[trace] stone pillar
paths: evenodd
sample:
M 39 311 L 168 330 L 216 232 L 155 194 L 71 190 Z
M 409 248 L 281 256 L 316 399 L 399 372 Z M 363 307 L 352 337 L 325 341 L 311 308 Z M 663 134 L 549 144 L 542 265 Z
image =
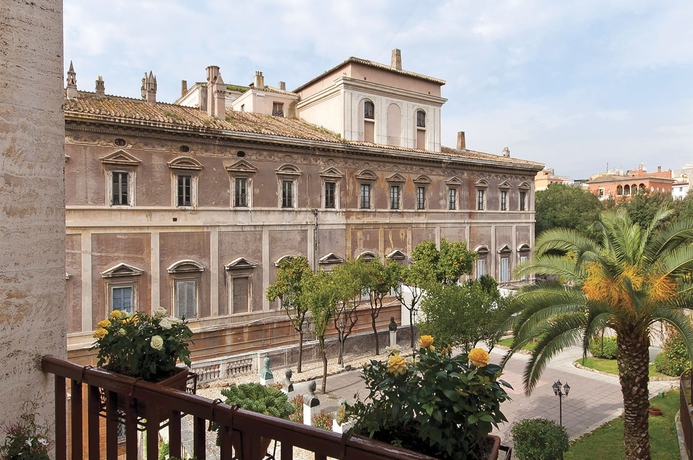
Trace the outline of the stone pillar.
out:
M 42 424 L 54 426 L 54 390 L 52 377 L 42 372 L 40 360 L 46 354 L 66 359 L 65 255 L 64 150 L 63 83 L 62 0 L 37 0 L 33 2 L 10 0 L 2 3 L 2 24 L 0 28 L 0 131 L 0 245 L 0 360 L 3 368 L 0 390 L 0 427 L 17 420 L 25 401 L 35 401 L 39 419 Z
M 303 423 L 306 425 L 312 426 L 312 419 L 314 415 L 320 413 L 320 402 L 315 393 L 316 387 L 316 383 L 314 380 L 309 382 L 308 393 L 304 395 L 303 414 Z

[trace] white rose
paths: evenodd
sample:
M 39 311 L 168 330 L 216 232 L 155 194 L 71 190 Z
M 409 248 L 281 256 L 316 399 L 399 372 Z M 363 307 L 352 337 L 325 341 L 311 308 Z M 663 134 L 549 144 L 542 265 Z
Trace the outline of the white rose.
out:
M 161 350 L 163 347 L 164 342 L 161 336 L 157 335 L 153 336 L 150 343 L 151 347 L 157 350 Z
M 162 328 L 167 330 L 171 328 L 173 324 L 170 319 L 165 317 L 159 323 Z
M 171 316 L 172 317 L 168 317 L 169 321 L 173 324 L 177 324 L 182 322 L 183 321 L 179 318 Z
M 154 316 L 158 318 L 162 318 L 166 316 L 167 315 L 167 311 L 165 308 L 161 307 L 157 307 L 154 311 Z

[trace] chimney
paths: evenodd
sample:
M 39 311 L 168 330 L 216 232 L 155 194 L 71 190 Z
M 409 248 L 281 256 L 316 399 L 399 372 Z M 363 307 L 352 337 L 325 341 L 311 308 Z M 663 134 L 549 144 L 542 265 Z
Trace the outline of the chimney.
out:
M 182 80 L 181 83 L 181 97 L 185 96 L 188 90 L 187 86 L 187 82 L 186 80 Z
M 157 81 L 151 70 L 148 75 L 145 71 L 145 76 L 142 80 L 141 95 L 144 100 L 149 103 L 155 103 L 156 101 Z
M 457 137 L 457 149 L 460 150 L 466 150 L 466 145 L 465 132 L 463 131 L 459 131 Z
M 508 147 L 504 147 L 502 154 L 503 157 L 510 157 L 510 151 Z
M 68 99 L 76 99 L 78 96 L 76 73 L 74 69 L 72 61 L 71 60 L 67 75 L 68 75 L 67 79 L 66 94 Z
M 256 70 L 253 84 L 254 88 L 260 90 L 264 89 L 264 79 L 263 75 L 261 71 L 257 71 Z
M 401 51 L 398 49 L 394 49 L 392 50 L 391 61 L 391 67 L 397 70 L 402 70 L 402 66 Z
M 657 168 L 657 172 L 661 172 L 662 171 L 661 166 L 658 166 Z
M 95 91 L 97 97 L 101 97 L 105 96 L 105 83 L 102 77 L 103 76 L 98 76 L 97 80 L 96 81 Z
M 206 110 L 208 115 L 225 118 L 225 105 L 226 87 L 220 74 L 218 66 L 209 66 L 206 68 L 207 74 L 207 91 Z
M 286 91 L 286 83 L 282 81 L 280 81 L 279 84 L 279 89 L 283 91 Z

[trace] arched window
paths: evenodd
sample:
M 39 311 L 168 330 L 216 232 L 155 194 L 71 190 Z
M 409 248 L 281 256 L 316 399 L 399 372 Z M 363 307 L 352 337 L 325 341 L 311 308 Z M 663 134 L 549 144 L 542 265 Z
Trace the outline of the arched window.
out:
M 363 104 L 363 139 L 365 142 L 369 142 L 373 143 L 375 138 L 375 110 L 374 103 L 369 100 L 365 100 Z
M 364 119 L 368 119 L 372 120 L 375 118 L 374 115 L 374 104 L 371 100 L 367 100 L 365 101 L 364 102 Z
M 630 187 L 629 185 L 625 185 L 624 188 L 624 195 L 630 195 Z
M 616 194 L 620 196 L 621 195 L 623 195 L 623 188 L 620 184 L 619 186 L 618 184 Z
M 422 110 L 416 110 L 416 149 L 426 149 L 426 113 Z
M 416 126 L 421 128 L 425 128 L 426 126 L 426 113 L 422 110 L 418 110 L 416 113 Z

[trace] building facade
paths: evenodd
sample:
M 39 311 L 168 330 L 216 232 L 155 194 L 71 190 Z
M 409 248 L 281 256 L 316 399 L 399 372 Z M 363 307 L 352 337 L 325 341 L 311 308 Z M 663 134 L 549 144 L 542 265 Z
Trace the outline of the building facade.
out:
M 587 183 L 589 191 L 597 196 L 602 200 L 611 198 L 616 199 L 628 199 L 639 192 L 658 193 L 672 193 L 672 186 L 676 182 L 672 177 L 672 170 L 662 171 L 660 166 L 656 172 L 647 172 L 641 163 L 636 170 L 629 170 L 625 175 L 615 174 L 602 174 L 591 177 Z
M 195 335 L 194 358 L 199 360 L 296 343 L 297 336 L 277 302 L 269 302 L 263 294 L 276 277 L 277 264 L 283 257 L 305 256 L 315 270 L 356 256 L 406 259 L 416 245 L 425 240 L 464 240 L 479 256 L 474 275 L 490 274 L 503 283 L 519 282 L 512 274 L 514 267 L 528 256 L 534 244 L 534 175 L 544 166 L 534 162 L 467 150 L 462 132 L 457 148 L 440 147 L 440 80 L 352 58 L 345 65 L 363 68 L 369 86 L 347 96 L 346 86 L 357 84 L 334 70 L 292 92 L 267 86 L 259 79 L 227 105 L 228 88 L 216 66 L 207 67 L 207 81 L 182 92 L 187 105 L 156 102 L 154 75 L 143 78 L 143 100 L 106 95 L 98 80 L 96 92 L 78 91 L 75 78 L 69 79 L 65 99 L 68 346 L 71 359 L 83 362 L 94 360 L 89 348 L 96 323 L 114 309 L 151 311 L 161 305 L 172 314 L 189 318 Z M 380 315 L 384 330 L 391 315 L 399 318 L 399 306 L 393 305 Z M 340 85 L 338 102 L 314 88 L 331 92 Z M 318 126 L 319 113 L 339 112 Z M 335 119 L 345 119 L 344 125 L 330 125 Z M 369 323 L 362 321 L 360 330 L 369 330 Z M 423 110 L 423 127 L 416 121 Z M 371 141 L 367 123 L 373 123 Z

